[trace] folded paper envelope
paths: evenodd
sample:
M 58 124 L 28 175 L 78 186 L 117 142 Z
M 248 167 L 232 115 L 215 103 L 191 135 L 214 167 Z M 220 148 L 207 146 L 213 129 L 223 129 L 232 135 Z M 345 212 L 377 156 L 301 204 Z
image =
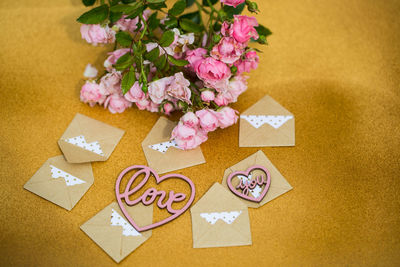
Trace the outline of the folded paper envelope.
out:
M 204 157 L 200 147 L 190 150 L 183 150 L 177 147 L 174 141 L 170 141 L 171 133 L 176 124 L 164 117 L 160 117 L 142 143 L 142 147 L 149 166 L 155 170 L 160 174 L 200 164 L 205 163 Z
M 240 116 L 239 139 L 239 147 L 254 147 L 277 146 L 295 146 L 295 119 L 292 113 L 291 113 L 269 96 L 267 95 L 260 100 L 241 114 Z
M 194 248 L 216 247 L 239 246 L 252 244 L 248 211 L 247 206 L 235 197 L 219 183 L 215 183 L 199 201 L 191 208 L 193 243 Z
M 90 163 L 78 164 L 71 164 L 65 161 L 64 157 L 62 155 L 50 158 L 49 158 L 24 186 L 24 188 L 68 210 L 71 210 L 83 196 L 93 183 L 94 179 L 93 177 L 92 168 Z
M 58 142 L 59 146 L 68 162 L 73 163 L 78 163 L 98 161 L 106 161 L 109 157 L 124 134 L 124 131 L 99 121 L 93 119 L 78 113 L 74 118 Z
M 81 226 L 80 228 L 117 263 L 122 260 L 143 243 L 151 236 L 151 231 L 148 231 L 140 233 L 127 221 L 117 203 L 113 202 Z M 152 205 L 146 206 L 139 204 L 132 207 L 125 206 L 128 212 L 138 225 L 142 226 L 152 223 L 153 209 Z
M 253 208 L 257 208 L 262 206 L 272 200 L 285 193 L 289 191 L 293 188 L 282 175 L 261 150 L 260 150 L 245 159 L 234 165 L 225 170 L 222 185 L 229 190 L 227 183 L 227 177 L 232 173 L 238 171 L 246 171 L 250 167 L 255 165 L 259 165 L 263 166 L 270 172 L 271 178 L 271 182 L 268 190 L 263 200 L 259 203 L 254 202 L 239 198 L 238 199 L 242 200 L 247 206 Z M 258 197 L 257 195 L 253 195 L 254 197 Z M 249 194 L 253 194 L 251 191 Z M 234 196 L 234 194 L 231 195 Z

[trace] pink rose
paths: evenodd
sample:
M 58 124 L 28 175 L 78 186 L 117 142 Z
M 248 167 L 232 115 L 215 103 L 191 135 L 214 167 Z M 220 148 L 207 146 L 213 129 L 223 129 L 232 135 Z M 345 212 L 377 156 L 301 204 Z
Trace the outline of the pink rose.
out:
M 82 87 L 80 93 L 80 98 L 82 102 L 87 103 L 92 107 L 97 103 L 101 104 L 105 101 L 106 95 L 104 95 L 100 87 L 97 83 L 87 81 Z
M 195 128 L 189 127 L 185 125 L 181 122 L 177 123 L 179 124 L 173 129 L 171 136 L 171 139 L 174 139 L 177 145 L 181 148 L 185 150 L 189 149 L 193 149 L 199 146 L 199 145 L 207 140 L 207 134 L 199 128 Z
M 226 89 L 218 94 L 214 101 L 218 106 L 225 106 L 229 104 L 230 103 L 236 102 L 239 95 L 244 92 L 247 88 L 246 77 L 242 76 L 239 75 L 230 80 Z
M 224 5 L 232 6 L 236 8 L 239 4 L 241 4 L 245 2 L 245 0 L 221 0 L 221 3 L 226 4 Z
M 175 98 L 191 104 L 190 97 L 191 99 L 191 91 L 189 87 L 190 86 L 190 82 L 184 77 L 182 72 L 174 73 L 176 74 L 172 77 L 174 78 L 170 85 L 168 86 L 167 91 L 168 95 Z
M 124 95 L 125 99 L 131 102 L 137 102 L 145 97 L 145 95 L 141 88 L 141 83 L 140 85 L 138 81 L 136 81 L 127 93 Z
M 221 26 L 221 30 L 220 30 L 222 35 L 225 36 L 230 36 L 231 34 L 230 29 L 230 25 L 225 21 L 224 21 Z
M 253 69 L 255 69 L 258 67 L 259 59 L 259 58 L 256 52 L 254 51 L 250 51 L 245 54 L 245 58 L 243 59 L 241 59 L 234 63 L 234 64 L 237 68 L 237 74 L 240 74 L 244 72 L 249 72 Z
M 206 102 L 209 102 L 214 100 L 215 99 L 215 95 L 214 92 L 213 92 L 209 90 L 205 90 L 207 91 L 203 91 L 201 94 L 201 99 Z
M 108 107 L 109 111 L 114 114 L 117 113 L 122 113 L 126 108 L 131 107 L 132 103 L 128 101 L 122 96 L 118 94 L 113 94 L 109 96 L 108 96 L 105 102 L 105 107 Z
M 150 107 L 151 103 L 152 103 L 149 99 L 145 98 L 143 98 L 141 99 L 136 102 L 135 103 L 139 110 L 145 110 Z
M 205 130 L 207 132 L 214 131 L 218 126 L 218 119 L 215 111 L 206 109 L 204 109 L 196 112 L 196 116 L 198 117 L 200 121 L 200 125 L 204 131 Z
M 223 92 L 221 93 L 220 93 L 215 97 L 214 102 L 219 106 L 224 106 L 228 105 L 231 101 L 232 100 L 232 96 L 227 92 Z
M 149 83 L 148 92 L 151 99 L 154 103 L 159 104 L 165 99 L 167 86 L 169 86 L 173 80 L 175 76 L 169 76 L 171 77 L 166 77 Z
M 205 84 L 218 90 L 217 88 L 222 87 L 227 83 L 231 75 L 231 71 L 226 64 L 211 57 L 203 59 L 196 63 L 195 70 L 196 73 L 199 78 L 204 81 Z
M 80 30 L 82 38 L 83 39 L 84 39 L 89 43 L 96 45 L 100 43 L 113 43 L 115 40 L 115 31 L 114 31 L 107 26 L 103 27 L 102 27 L 98 24 L 82 24 Z
M 236 115 L 237 111 L 229 107 L 225 107 L 221 109 L 217 112 L 217 114 L 219 123 L 219 127 L 224 128 L 228 127 L 236 123 L 238 119 L 238 116 Z
M 186 51 L 186 59 L 190 64 L 193 68 L 197 62 L 203 59 L 205 58 L 203 57 L 207 54 L 207 50 L 203 48 L 196 48 L 198 49 L 190 50 Z
M 180 121 L 186 126 L 194 128 L 198 126 L 199 124 L 199 120 L 197 116 L 192 112 L 187 112 L 181 117 Z
M 250 17 L 242 15 L 234 15 L 234 22 L 231 26 L 232 37 L 234 37 L 238 42 L 242 43 L 246 43 L 251 38 L 255 39 L 255 41 L 259 37 L 257 32 L 255 28 L 253 27 L 258 26 L 257 20 L 253 17 Z
M 132 33 L 136 30 L 137 26 L 136 26 L 139 20 L 138 16 L 132 19 L 126 19 L 127 15 L 123 15 L 115 24 L 120 30 L 124 31 L 128 31 Z
M 214 46 L 211 52 L 211 56 L 227 64 L 231 64 L 238 60 L 242 54 L 244 50 L 243 51 L 243 46 L 242 44 L 237 42 L 234 38 L 230 37 L 223 37 L 218 44 Z
M 155 103 L 151 101 L 150 100 L 150 104 L 146 107 L 146 111 L 147 110 L 151 112 L 159 112 L 159 107 L 160 105 Z
M 167 115 L 171 115 L 170 114 L 174 109 L 174 107 L 170 102 L 166 102 L 163 106 L 164 113 Z
M 108 73 L 100 79 L 100 87 L 101 87 L 103 91 L 107 92 L 107 96 L 109 94 L 113 94 L 120 93 L 121 91 L 121 81 L 122 77 L 121 72 L 117 71 L 113 71 L 109 73 Z
M 109 57 L 104 61 L 104 67 L 108 70 L 106 71 L 111 71 L 112 69 L 112 65 L 114 65 L 120 57 L 124 55 L 131 50 L 127 48 L 122 48 L 108 53 Z

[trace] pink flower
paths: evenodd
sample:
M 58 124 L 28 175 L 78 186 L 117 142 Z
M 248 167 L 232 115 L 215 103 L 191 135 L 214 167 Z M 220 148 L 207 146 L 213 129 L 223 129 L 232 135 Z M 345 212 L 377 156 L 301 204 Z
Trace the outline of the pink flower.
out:
M 224 93 L 220 93 L 215 97 L 214 102 L 219 106 L 224 106 L 228 105 L 231 101 L 231 97 L 232 98 L 230 94 L 226 92 L 222 92 Z
M 163 106 L 164 113 L 167 115 L 171 115 L 170 114 L 174 109 L 174 107 L 170 102 L 166 102 Z
M 231 75 L 231 71 L 226 64 L 211 57 L 208 57 L 197 62 L 195 67 L 195 71 L 198 77 L 205 82 L 205 84 L 218 90 L 217 88 L 222 87 L 227 83 Z
M 137 26 L 136 26 L 139 20 L 138 16 L 132 19 L 126 19 L 127 15 L 123 15 L 121 19 L 118 20 L 115 24 L 120 30 L 124 31 L 128 31 L 132 33 L 136 30 Z
M 171 136 L 171 139 L 174 139 L 177 145 L 181 148 L 185 150 L 189 149 L 193 149 L 199 146 L 199 145 L 207 140 L 207 134 L 199 128 L 195 128 L 189 127 L 185 125 L 181 122 L 177 123 L 179 124 L 173 129 Z
M 221 34 L 224 36 L 230 36 L 231 32 L 230 31 L 230 25 L 225 21 L 224 21 L 221 26 Z
M 127 48 L 122 48 L 108 53 L 109 57 L 104 61 L 104 67 L 108 70 L 106 71 L 111 71 L 112 69 L 112 65 L 114 65 L 120 57 L 124 55 L 131 50 Z
M 107 26 L 103 27 L 98 24 L 83 24 L 80 29 L 82 39 L 84 39 L 89 43 L 96 45 L 100 43 L 113 43 L 115 40 L 115 31 L 114 31 Z
M 80 98 L 82 102 L 87 103 L 92 107 L 97 103 L 102 104 L 107 96 L 103 94 L 103 93 L 100 87 L 97 83 L 87 81 L 82 87 L 80 93 Z
M 132 103 L 126 100 L 122 95 L 117 94 L 113 94 L 109 96 L 108 96 L 105 102 L 105 107 L 108 107 L 109 111 L 114 114 L 117 113 L 122 113 L 126 108 L 131 107 Z
M 218 117 L 219 127 L 221 128 L 225 128 L 230 126 L 236 123 L 238 119 L 238 116 L 236 115 L 237 111 L 229 107 L 225 107 L 216 112 Z
M 121 91 L 121 81 L 122 77 L 121 72 L 117 71 L 113 71 L 109 73 L 108 73 L 100 79 L 100 86 L 103 91 L 107 92 L 107 95 L 111 94 L 120 93 Z
M 214 131 L 218 126 L 218 119 L 215 111 L 206 109 L 204 109 L 196 112 L 196 115 L 199 119 L 201 128 L 207 132 Z
M 234 63 L 234 64 L 237 68 L 237 74 L 240 74 L 244 72 L 249 72 L 253 69 L 255 69 L 258 67 L 259 59 L 259 58 L 256 52 L 254 51 L 250 51 L 245 54 L 245 59 L 241 59 Z
M 141 88 L 141 83 L 140 85 L 138 81 L 136 81 L 127 93 L 124 95 L 125 99 L 131 102 L 137 102 L 141 100 L 145 97 L 145 95 Z
M 207 54 L 207 50 L 203 48 L 196 48 L 198 49 L 190 50 L 186 51 L 186 60 L 189 61 L 190 65 L 193 67 L 194 67 L 196 63 L 203 59 L 206 54 Z
M 205 90 L 207 91 L 203 91 L 201 94 L 201 99 L 206 102 L 209 102 L 214 100 L 215 98 L 215 96 L 213 92 L 209 90 Z
M 227 64 L 231 64 L 238 60 L 242 54 L 244 50 L 243 51 L 243 46 L 242 44 L 237 42 L 234 38 L 230 37 L 223 37 L 218 44 L 214 46 L 211 52 L 211 56 Z
M 189 87 L 190 86 L 190 82 L 184 77 L 182 72 L 174 73 L 176 74 L 172 77 L 174 78 L 171 84 L 168 86 L 167 91 L 168 95 L 180 100 L 181 100 L 190 104 L 191 103 L 190 99 L 191 95 L 191 91 Z
M 149 99 L 145 98 L 143 98 L 141 99 L 136 102 L 135 103 L 139 110 L 144 110 L 148 108 L 150 108 L 151 103 L 152 103 Z
M 221 3 L 226 4 L 224 5 L 232 6 L 236 8 L 239 4 L 241 4 L 245 2 L 245 0 L 221 0 Z
M 98 71 L 95 67 L 90 64 L 87 64 L 86 68 L 85 66 L 84 74 L 83 74 L 85 78 L 93 78 L 97 77 Z
M 219 106 L 225 106 L 229 104 L 230 103 L 236 102 L 239 95 L 244 92 L 247 88 L 246 77 L 239 75 L 230 80 L 225 90 L 219 93 L 215 99 L 214 102 Z
M 148 92 L 151 99 L 154 103 L 159 104 L 165 99 L 166 95 L 166 90 L 169 85 L 170 85 L 174 78 L 174 76 L 169 76 L 171 77 L 166 77 L 149 83 Z
M 187 112 L 181 117 L 180 121 L 186 126 L 194 128 L 198 126 L 199 124 L 199 120 L 197 116 L 192 112 Z
M 255 39 L 255 41 L 259 37 L 257 32 L 255 28 L 253 27 L 258 26 L 257 20 L 253 17 L 250 17 L 242 15 L 234 15 L 234 22 L 231 26 L 232 37 L 234 37 L 236 41 L 240 42 L 241 43 L 246 43 L 251 38 Z
M 151 101 L 150 101 L 149 105 L 146 107 L 146 111 L 147 110 L 151 112 L 157 112 L 159 111 L 159 107 L 160 105 L 155 103 Z

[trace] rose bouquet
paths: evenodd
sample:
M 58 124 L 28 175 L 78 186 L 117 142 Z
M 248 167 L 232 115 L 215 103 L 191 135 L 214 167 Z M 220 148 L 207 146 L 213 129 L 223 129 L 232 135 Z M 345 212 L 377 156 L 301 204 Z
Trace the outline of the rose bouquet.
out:
M 93 45 L 114 43 L 114 48 L 104 62 L 105 73 L 97 78 L 97 70 L 88 65 L 84 74 L 88 79 L 82 87 L 80 94 L 81 101 L 93 106 L 97 104 L 102 105 L 113 113 L 120 113 L 134 104 L 141 110 L 164 113 L 168 115 L 177 109 L 184 114 L 171 134 L 171 138 L 181 149 L 193 149 L 207 140 L 207 133 L 218 128 L 225 128 L 237 122 L 237 112 L 227 105 L 237 101 L 238 96 L 247 89 L 246 77 L 244 73 L 256 68 L 259 61 L 258 50 L 249 46 L 251 42 L 266 44 L 266 37 L 271 33 L 266 27 L 259 25 L 254 17 L 240 15 L 245 8 L 252 13 L 258 13 L 257 3 L 246 0 L 221 0 L 218 6 L 218 0 L 178 0 L 171 6 L 167 7 L 165 0 L 110 0 L 106 3 L 101 0 L 98 6 L 80 16 L 77 20 L 81 23 L 81 37 Z M 84 6 L 92 6 L 96 4 L 96 0 L 83 0 Z

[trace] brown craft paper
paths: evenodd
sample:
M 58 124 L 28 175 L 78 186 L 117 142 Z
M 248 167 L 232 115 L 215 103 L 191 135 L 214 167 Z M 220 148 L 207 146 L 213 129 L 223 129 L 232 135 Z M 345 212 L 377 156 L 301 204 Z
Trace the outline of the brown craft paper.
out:
M 239 147 L 255 147 L 278 146 L 295 146 L 295 119 L 293 114 L 288 111 L 268 95 L 267 95 L 260 100 L 241 114 L 242 115 L 275 115 L 273 116 L 282 115 L 286 116 L 291 114 L 293 117 L 286 122 L 280 127 L 276 129 L 270 125 L 266 123 L 258 128 L 253 127 L 249 122 L 242 118 L 240 118 L 239 136 Z
M 248 209 L 246 205 L 235 197 L 219 183 L 215 183 L 207 192 L 191 209 L 193 240 L 193 248 L 218 247 L 222 247 L 248 245 L 252 244 L 248 211 Z M 215 222 L 215 224 L 211 224 L 199 214 L 205 213 L 222 212 L 231 212 L 233 211 L 239 211 L 242 213 L 230 224 L 220 219 Z
M 141 232 L 139 236 L 127 236 L 123 235 L 123 230 L 122 226 L 111 225 L 111 221 L 112 209 L 114 209 L 122 218 L 126 220 L 117 203 L 113 202 L 81 226 L 80 228 L 117 263 L 121 261 L 149 238 L 151 237 L 152 231 Z M 139 226 L 150 224 L 152 221 L 153 213 L 153 209 L 152 205 L 146 206 L 139 204 L 132 207 L 126 206 L 127 211 Z
M 260 165 L 265 167 L 270 173 L 271 177 L 271 181 L 270 186 L 263 200 L 259 203 L 254 202 L 239 198 L 241 200 L 249 207 L 253 208 L 257 208 L 262 206 L 281 195 L 289 191 L 293 188 L 282 175 L 261 150 L 260 150 L 243 160 L 225 170 L 222 185 L 229 190 L 228 186 L 226 181 L 228 176 L 233 172 L 238 171 L 244 171 L 248 168 L 255 165 Z M 237 180 L 236 183 L 232 183 L 235 187 L 237 184 Z M 232 193 L 233 197 L 235 195 Z
M 160 117 L 142 143 L 142 147 L 149 166 L 155 170 L 160 174 L 196 165 L 206 163 L 200 147 L 190 150 L 182 150 L 171 146 L 165 153 L 162 153 L 149 147 L 151 145 L 171 140 L 170 139 L 171 133 L 176 124 L 164 117 Z
M 90 163 L 78 164 L 71 164 L 65 161 L 64 157 L 61 155 L 55 157 L 49 158 L 24 186 L 24 188 L 68 210 L 71 210 L 83 196 L 93 183 L 94 179 L 91 165 Z M 76 184 L 72 186 L 67 186 L 65 179 L 61 177 L 57 178 L 58 179 L 52 177 L 51 169 L 51 165 L 85 182 L 86 183 Z
M 93 119 L 78 113 L 74 118 L 58 142 L 59 145 L 67 161 L 71 163 L 77 163 L 99 161 L 106 161 L 109 157 L 124 134 L 124 131 L 99 121 Z M 73 138 L 82 135 L 85 137 L 86 142 L 89 143 L 97 141 L 100 145 L 104 155 L 100 155 L 93 152 L 70 143 L 66 142 L 65 139 Z

